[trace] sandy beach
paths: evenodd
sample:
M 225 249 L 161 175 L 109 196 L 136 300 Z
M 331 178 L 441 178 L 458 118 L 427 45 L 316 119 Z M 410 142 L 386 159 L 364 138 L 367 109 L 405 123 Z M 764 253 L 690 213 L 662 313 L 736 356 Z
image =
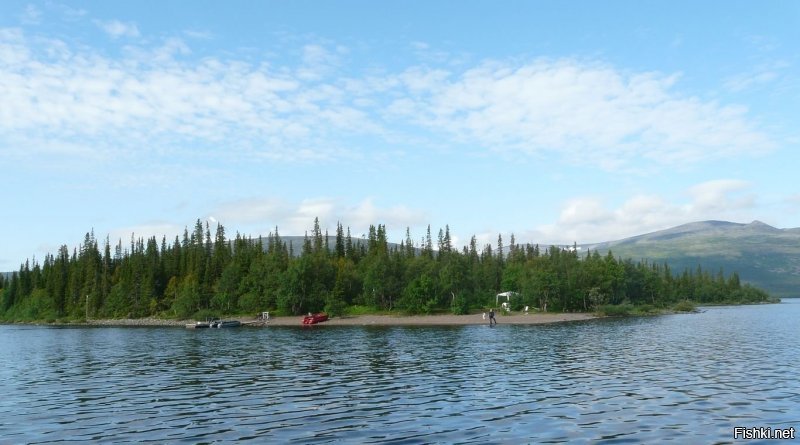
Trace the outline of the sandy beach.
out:
M 394 316 L 390 315 L 369 315 L 333 318 L 326 322 L 320 324 L 320 326 L 366 326 L 370 325 L 381 326 L 412 326 L 423 325 L 427 326 L 442 325 L 473 325 L 488 324 L 488 314 L 485 320 L 481 314 L 461 315 L 447 315 L 440 315 Z M 535 314 L 497 315 L 498 324 L 541 324 L 585 320 L 595 318 L 592 314 L 575 313 L 563 314 Z M 269 325 L 283 326 L 300 324 L 301 317 L 278 317 L 269 321 Z
M 413 316 L 391 315 L 367 315 L 336 317 L 314 326 L 451 326 L 488 324 L 488 315 L 486 320 L 482 314 L 458 315 L 419 315 Z M 542 324 L 587 320 L 597 318 L 594 314 L 582 313 L 557 313 L 551 314 L 531 313 L 527 314 L 499 315 L 495 318 L 499 325 L 507 324 L 511 325 Z M 182 327 L 189 323 L 194 323 L 194 320 L 167 320 L 151 318 L 140 319 L 119 319 L 89 320 L 86 324 L 98 326 L 178 326 Z M 281 317 L 271 317 L 267 323 L 258 322 L 253 318 L 231 318 L 238 320 L 247 325 L 268 327 L 273 326 L 302 326 L 302 316 L 285 316 Z

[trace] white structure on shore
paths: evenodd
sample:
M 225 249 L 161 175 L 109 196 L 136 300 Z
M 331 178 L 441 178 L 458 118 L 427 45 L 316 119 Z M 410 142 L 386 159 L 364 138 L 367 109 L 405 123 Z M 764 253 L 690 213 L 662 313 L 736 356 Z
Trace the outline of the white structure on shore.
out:
M 499 303 L 499 298 L 503 297 L 506 298 L 506 302 L 504 303 L 506 308 L 510 302 L 511 297 L 515 297 L 519 294 L 518 293 L 513 291 L 506 291 L 508 292 L 503 292 L 496 295 L 496 305 L 500 304 Z

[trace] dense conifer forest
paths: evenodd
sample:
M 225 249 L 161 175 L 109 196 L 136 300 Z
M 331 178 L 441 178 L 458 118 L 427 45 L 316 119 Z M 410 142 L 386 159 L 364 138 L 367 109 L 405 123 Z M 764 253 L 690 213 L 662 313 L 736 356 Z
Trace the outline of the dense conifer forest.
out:
M 92 232 L 86 234 L 83 243 L 72 251 L 64 244 L 55 255 L 47 255 L 41 263 L 28 260 L 9 277 L 0 276 L 0 318 L 10 321 L 98 318 L 135 318 L 153 316 L 182 319 L 212 314 L 255 314 L 266 309 L 285 315 L 325 310 L 334 316 L 352 311 L 399 311 L 407 313 L 451 312 L 461 314 L 494 306 L 497 292 L 513 291 L 519 293 L 511 302 L 514 311 L 526 306 L 543 311 L 592 311 L 604 306 L 624 304 L 660 308 L 688 300 L 699 304 L 731 302 L 749 303 L 769 300 L 767 293 L 740 282 L 738 275 L 696 268 L 673 272 L 667 265 L 615 258 L 610 251 L 607 255 L 554 246 L 542 250 L 538 245 L 516 245 L 513 234 L 507 245 L 499 235 L 496 245 L 477 246 L 475 237 L 460 251 L 452 245 L 449 227 L 439 231 L 435 242 L 428 227 L 426 238 L 415 246 L 408 230 L 401 244 L 389 244 L 384 225 L 371 226 L 365 239 L 355 239 L 338 223 L 335 237 L 321 232 L 318 219 L 298 252 L 282 240 L 276 228 L 267 238 L 249 239 L 238 234 L 230 241 L 222 225 L 217 225 L 213 237 L 209 225 L 198 220 L 192 230 L 173 240 L 131 237 L 130 244 L 103 242 L 102 247 Z

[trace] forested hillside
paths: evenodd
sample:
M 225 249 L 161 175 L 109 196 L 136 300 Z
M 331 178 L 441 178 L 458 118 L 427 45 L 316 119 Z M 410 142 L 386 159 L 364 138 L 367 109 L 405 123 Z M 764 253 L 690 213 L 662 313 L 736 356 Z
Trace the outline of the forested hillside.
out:
M 728 271 L 737 271 L 742 281 L 765 290 L 778 297 L 796 297 L 800 288 L 800 229 L 779 229 L 757 221 L 745 224 L 722 221 L 704 221 L 686 224 L 668 229 L 621 240 L 602 243 L 585 247 L 600 250 L 601 254 L 611 250 L 618 256 L 636 258 L 645 258 L 652 262 L 669 264 L 675 271 L 700 266 L 713 271 L 721 269 Z
M 103 242 L 101 246 L 93 233 L 87 233 L 81 246 L 71 251 L 63 245 L 55 255 L 48 255 L 42 263 L 26 261 L 10 278 L 0 278 L 1 297 L 0 316 L 6 320 L 42 320 L 157 316 L 187 318 L 213 312 L 223 314 L 253 314 L 266 309 L 289 315 L 322 310 L 337 315 L 354 306 L 419 313 L 450 311 L 458 314 L 494 305 L 497 292 L 512 291 L 520 293 L 511 303 L 517 308 L 528 306 L 545 311 L 589 311 L 601 305 L 627 303 L 662 307 L 685 299 L 697 302 L 752 302 L 768 300 L 768 294 L 741 283 L 735 272 L 728 276 L 700 268 L 673 271 L 667 265 L 618 259 L 610 252 L 602 256 L 596 250 L 579 255 L 576 250 L 552 247 L 541 250 L 538 245 L 516 245 L 513 234 L 507 246 L 499 235 L 496 245 L 477 246 L 474 236 L 469 245 L 460 250 L 452 246 L 449 227 L 439 231 L 435 243 L 429 228 L 422 246 L 414 246 L 409 232 L 399 246 L 387 243 L 385 225 L 371 226 L 366 240 L 356 240 L 338 223 L 335 238 L 321 232 L 318 221 L 298 252 L 281 240 L 277 230 L 264 239 L 249 239 L 238 235 L 229 241 L 222 225 L 217 225 L 213 237 L 209 226 L 197 220 L 194 230 L 172 240 L 132 238 L 130 244 Z

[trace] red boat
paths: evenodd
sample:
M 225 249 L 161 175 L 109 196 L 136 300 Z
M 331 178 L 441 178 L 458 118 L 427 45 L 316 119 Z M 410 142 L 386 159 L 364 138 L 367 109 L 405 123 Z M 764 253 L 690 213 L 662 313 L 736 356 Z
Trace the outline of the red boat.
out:
M 315 314 L 310 314 L 304 317 L 302 324 L 307 325 L 315 324 L 326 321 L 329 319 L 328 315 L 324 313 L 319 313 Z

